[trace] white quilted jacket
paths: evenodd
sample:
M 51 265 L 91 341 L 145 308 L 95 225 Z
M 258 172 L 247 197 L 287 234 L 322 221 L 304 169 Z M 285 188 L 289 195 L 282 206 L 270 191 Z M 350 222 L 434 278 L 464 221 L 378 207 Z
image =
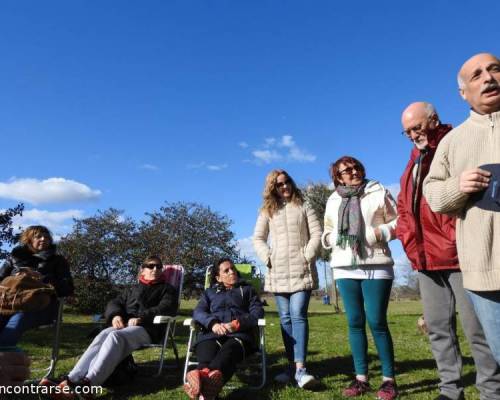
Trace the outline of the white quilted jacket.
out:
M 315 259 L 321 244 L 321 226 L 312 208 L 306 205 L 298 206 L 292 203 L 288 203 L 281 208 L 270 218 L 264 213 L 259 214 L 256 224 L 253 237 L 253 245 L 258 256 L 267 267 L 265 278 L 265 290 L 274 293 L 292 293 L 297 291 L 317 289 L 318 285 L 318 278 L 315 263 Z M 270 235 L 270 245 L 267 243 Z

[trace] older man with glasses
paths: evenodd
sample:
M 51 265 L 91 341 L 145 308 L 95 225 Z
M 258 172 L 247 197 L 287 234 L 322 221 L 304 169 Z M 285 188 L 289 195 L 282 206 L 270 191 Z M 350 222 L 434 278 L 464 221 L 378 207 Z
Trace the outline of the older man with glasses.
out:
M 398 222 L 396 231 L 413 269 L 418 271 L 419 284 L 425 318 L 432 350 L 436 362 L 440 380 L 439 388 L 440 394 L 436 399 L 462 399 L 464 388 L 461 377 L 462 367 L 462 360 L 456 326 L 456 305 L 460 311 L 460 317 L 477 369 L 476 385 L 481 394 L 481 399 L 498 399 L 500 395 L 500 375 L 473 308 L 463 288 L 462 274 L 459 268 L 455 239 L 455 218 L 433 212 L 422 194 L 422 184 L 428 172 L 438 144 L 453 127 L 441 123 L 437 113 L 432 104 L 424 102 L 416 102 L 409 105 L 404 111 L 401 118 L 403 133 L 414 145 L 408 163 L 400 181 L 401 189 L 398 198 Z

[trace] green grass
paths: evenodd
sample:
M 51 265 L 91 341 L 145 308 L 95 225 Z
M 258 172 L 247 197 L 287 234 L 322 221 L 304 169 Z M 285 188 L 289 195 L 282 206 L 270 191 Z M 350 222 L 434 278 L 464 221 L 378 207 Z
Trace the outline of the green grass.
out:
M 280 372 L 285 362 L 284 352 L 275 305 L 271 297 L 266 311 L 266 334 L 268 361 L 268 383 L 263 390 L 256 392 L 245 388 L 237 378 L 233 378 L 230 388 L 225 388 L 222 394 L 223 399 L 271 399 L 275 400 L 326 399 L 342 399 L 341 391 L 352 379 L 352 360 L 347 338 L 345 315 L 334 314 L 331 306 L 325 306 L 316 300 L 312 301 L 309 312 L 310 318 L 310 337 L 308 361 L 308 369 L 321 380 L 322 386 L 315 392 L 306 391 L 290 386 L 277 385 L 272 382 L 272 377 Z M 416 301 L 391 302 L 389 313 L 390 326 L 395 346 L 397 379 L 402 398 L 413 399 L 434 399 L 438 394 L 437 387 L 438 381 L 435 365 L 427 339 L 416 330 L 416 321 L 421 312 L 421 304 Z M 100 399 L 188 399 L 181 387 L 181 370 L 176 368 L 167 369 L 161 378 L 155 379 L 151 377 L 155 370 L 156 352 L 152 350 L 134 352 L 134 357 L 140 365 L 139 375 L 132 384 L 106 391 Z M 87 336 L 95 327 L 89 316 L 65 313 L 60 361 L 57 370 L 57 374 L 67 373 L 90 342 Z M 33 379 L 42 375 L 41 369 L 47 365 L 51 347 L 46 339 L 51 330 L 37 330 L 26 334 L 21 346 L 33 359 Z M 460 332 L 462 350 L 464 354 L 464 377 L 467 400 L 480 399 L 474 386 L 475 370 L 468 346 Z M 372 340 L 369 334 L 370 381 L 374 388 L 380 384 L 380 366 Z M 176 335 L 176 341 L 182 360 L 185 355 L 188 331 L 178 323 Z M 185 301 L 182 305 L 181 315 L 190 316 L 195 301 Z M 171 365 L 176 364 L 170 350 L 167 355 L 167 362 Z M 374 399 L 374 392 L 359 399 Z

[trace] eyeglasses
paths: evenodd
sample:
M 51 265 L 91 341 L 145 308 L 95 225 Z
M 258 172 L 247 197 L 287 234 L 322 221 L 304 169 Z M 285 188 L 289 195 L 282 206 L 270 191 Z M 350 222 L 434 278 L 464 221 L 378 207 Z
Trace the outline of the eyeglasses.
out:
M 281 188 L 285 186 L 285 185 L 289 186 L 291 182 L 287 178 L 287 180 L 281 182 L 277 182 L 276 185 L 276 187 Z
M 161 269 L 164 267 L 160 264 L 152 263 L 148 264 L 146 264 L 142 267 L 144 268 L 151 269 L 158 268 L 156 269 Z
M 421 132 L 423 127 L 422 124 L 419 124 L 415 126 L 401 132 L 401 134 L 409 138 L 411 137 L 411 133 L 413 132 L 418 133 L 416 132 Z
M 343 170 L 338 172 L 338 175 L 345 175 L 347 174 L 352 175 L 354 171 L 359 172 L 361 172 L 361 170 L 359 166 L 354 166 L 352 167 L 348 167 Z

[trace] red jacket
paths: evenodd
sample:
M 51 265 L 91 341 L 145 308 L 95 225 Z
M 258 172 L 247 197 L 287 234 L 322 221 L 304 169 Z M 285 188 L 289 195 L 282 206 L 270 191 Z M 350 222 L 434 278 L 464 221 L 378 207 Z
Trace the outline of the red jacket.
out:
M 426 200 L 422 195 L 422 183 L 428 172 L 438 144 L 443 137 L 452 129 L 451 125 L 439 125 L 436 130 L 428 135 L 429 144 L 426 152 L 422 152 L 416 148 L 412 150 L 410 159 L 401 178 L 397 206 L 398 212 L 398 221 L 396 231 L 397 237 L 401 242 L 414 270 L 436 270 L 459 269 L 455 238 L 455 218 L 442 214 L 434 213 L 430 208 Z M 421 163 L 420 170 L 414 184 L 413 179 L 413 168 L 419 162 Z

